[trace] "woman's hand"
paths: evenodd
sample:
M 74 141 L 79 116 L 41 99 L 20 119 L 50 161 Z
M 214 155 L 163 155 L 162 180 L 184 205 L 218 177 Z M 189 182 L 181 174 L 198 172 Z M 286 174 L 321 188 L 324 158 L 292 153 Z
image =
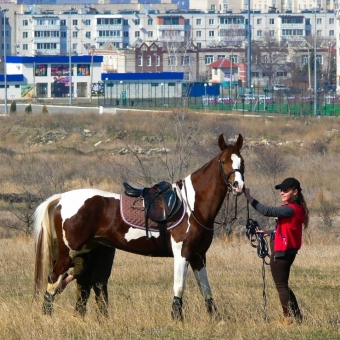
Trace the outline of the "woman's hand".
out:
M 250 189 L 248 188 L 244 188 L 244 194 L 249 202 L 252 203 L 253 199 L 254 200 L 252 196 L 250 194 Z

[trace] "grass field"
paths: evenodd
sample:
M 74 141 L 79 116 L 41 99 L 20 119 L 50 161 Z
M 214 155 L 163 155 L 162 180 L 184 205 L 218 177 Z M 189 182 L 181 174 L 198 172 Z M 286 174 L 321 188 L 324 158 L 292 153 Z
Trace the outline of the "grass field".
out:
M 116 257 L 109 285 L 110 307 L 108 320 L 98 322 L 93 295 L 89 302 L 88 313 L 84 320 L 74 316 L 75 290 L 73 282 L 64 293 L 56 298 L 54 317 L 43 316 L 41 312 L 41 301 L 35 303 L 32 299 L 32 283 L 34 250 L 33 241 L 24 239 L 0 240 L 0 256 L 1 260 L 0 275 L 0 338 L 5 339 L 192 339 L 263 339 L 267 340 L 280 339 L 340 339 L 340 302 L 339 265 L 340 248 L 333 246 L 312 245 L 303 247 L 292 268 L 290 283 L 299 301 L 304 317 L 303 324 L 284 327 L 279 324 L 280 311 L 278 299 L 268 267 L 265 272 L 267 305 L 265 315 L 264 310 L 262 271 L 262 260 L 256 256 L 256 251 L 242 238 L 232 243 L 228 243 L 216 240 L 208 252 L 208 269 L 215 300 L 220 314 L 220 320 L 210 320 L 192 273 L 188 275 L 186 291 L 184 295 L 184 307 L 185 319 L 184 323 L 172 321 L 170 315 L 172 299 L 172 259 L 149 258 L 117 251 Z

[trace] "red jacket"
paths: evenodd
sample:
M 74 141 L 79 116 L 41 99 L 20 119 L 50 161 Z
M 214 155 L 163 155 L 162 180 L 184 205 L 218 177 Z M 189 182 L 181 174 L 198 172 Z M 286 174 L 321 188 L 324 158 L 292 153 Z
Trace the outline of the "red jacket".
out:
M 291 217 L 283 218 L 278 218 L 275 235 L 274 246 L 274 252 L 284 252 L 290 249 L 295 249 L 297 250 L 301 248 L 302 238 L 302 225 L 305 220 L 305 214 L 303 206 L 298 204 L 294 204 L 288 203 L 288 205 L 294 209 L 294 213 Z

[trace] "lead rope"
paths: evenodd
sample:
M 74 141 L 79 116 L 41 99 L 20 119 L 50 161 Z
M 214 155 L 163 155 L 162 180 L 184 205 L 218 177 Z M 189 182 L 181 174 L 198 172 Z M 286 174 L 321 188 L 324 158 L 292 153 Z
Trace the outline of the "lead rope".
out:
M 268 322 L 267 307 L 266 285 L 265 280 L 265 265 L 269 265 L 269 262 L 266 261 L 267 256 L 270 259 L 268 243 L 266 239 L 262 234 L 258 234 L 257 231 L 260 230 L 260 226 L 256 221 L 249 218 L 249 203 L 247 200 L 247 216 L 246 235 L 252 247 L 257 248 L 257 252 L 258 256 L 262 259 L 262 279 L 263 283 L 262 285 L 263 289 L 262 292 L 263 300 L 264 318 L 265 322 Z

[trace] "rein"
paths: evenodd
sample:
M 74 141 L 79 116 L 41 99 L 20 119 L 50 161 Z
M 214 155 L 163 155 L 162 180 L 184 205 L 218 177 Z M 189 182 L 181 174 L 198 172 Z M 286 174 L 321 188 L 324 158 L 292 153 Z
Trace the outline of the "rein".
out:
M 250 219 L 249 214 L 249 203 L 247 200 L 247 214 L 246 235 L 252 247 L 257 248 L 257 252 L 258 256 L 262 259 L 262 275 L 263 289 L 262 293 L 263 297 L 264 313 L 264 319 L 267 323 L 268 319 L 267 312 L 267 303 L 265 277 L 265 265 L 269 265 L 270 263 L 266 261 L 266 257 L 270 258 L 268 242 L 263 234 L 258 234 L 257 231 L 261 229 L 257 221 Z

